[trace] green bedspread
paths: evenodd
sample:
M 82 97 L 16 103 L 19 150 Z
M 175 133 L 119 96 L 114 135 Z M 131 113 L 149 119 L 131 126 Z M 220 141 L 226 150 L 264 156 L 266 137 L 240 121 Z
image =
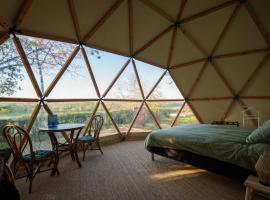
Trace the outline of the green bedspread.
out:
M 146 147 L 155 147 L 168 148 L 180 150 L 184 150 L 200 155 L 209 157 L 225 162 L 231 163 L 254 171 L 254 167 L 260 155 L 264 153 L 270 155 L 270 144 L 259 143 L 255 144 L 247 144 L 245 141 L 246 137 L 252 132 L 252 129 L 241 128 L 233 126 L 223 125 L 195 124 L 197 125 L 191 125 L 169 128 L 151 132 L 146 139 L 145 142 Z

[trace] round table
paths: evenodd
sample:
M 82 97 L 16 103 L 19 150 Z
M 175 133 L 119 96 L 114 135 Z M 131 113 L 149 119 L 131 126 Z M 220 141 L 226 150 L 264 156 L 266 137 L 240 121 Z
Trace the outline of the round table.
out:
M 59 159 L 59 151 L 69 151 L 71 155 L 72 159 L 77 161 L 79 167 L 81 167 L 81 164 L 78 157 L 77 146 L 77 140 L 81 131 L 85 126 L 85 124 L 78 124 L 66 123 L 64 124 L 58 124 L 57 126 L 51 127 L 43 127 L 39 128 L 39 132 L 47 132 L 49 136 L 54 150 L 56 151 L 58 159 Z M 66 132 L 70 132 L 69 137 L 70 138 L 66 138 L 65 137 L 66 141 L 65 143 L 60 143 L 57 139 L 56 134 L 60 133 L 64 133 Z M 78 131 L 75 138 L 74 139 L 74 135 L 75 131 Z

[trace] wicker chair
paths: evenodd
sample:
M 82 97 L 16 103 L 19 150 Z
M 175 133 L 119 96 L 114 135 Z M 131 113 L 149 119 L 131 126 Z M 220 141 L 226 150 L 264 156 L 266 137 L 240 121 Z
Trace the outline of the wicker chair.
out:
M 3 136 L 6 140 L 12 151 L 13 159 L 14 157 L 13 164 L 13 172 L 16 179 L 26 177 L 29 182 L 29 193 L 33 192 L 32 191 L 32 184 L 33 180 L 37 173 L 51 170 L 51 176 L 55 176 L 55 172 L 59 176 L 59 172 L 57 167 L 59 159 L 55 151 L 49 150 L 38 150 L 34 151 L 31 139 L 28 133 L 23 129 L 15 125 L 8 125 L 3 128 Z M 52 163 L 54 167 L 41 170 L 42 163 L 43 165 L 45 161 L 49 161 L 48 168 Z M 23 154 L 26 150 L 27 154 Z
M 99 140 L 99 136 L 101 129 L 103 125 L 104 120 L 102 116 L 100 115 L 97 115 L 93 116 L 90 123 L 90 127 L 88 133 L 87 133 L 83 136 L 78 138 L 77 143 L 78 145 L 79 143 L 83 151 L 83 162 L 85 159 L 85 153 L 88 148 L 89 150 L 89 146 L 90 146 L 90 150 L 99 150 L 103 155 L 103 152 L 100 146 Z M 93 148 L 91 144 L 95 143 L 97 148 Z

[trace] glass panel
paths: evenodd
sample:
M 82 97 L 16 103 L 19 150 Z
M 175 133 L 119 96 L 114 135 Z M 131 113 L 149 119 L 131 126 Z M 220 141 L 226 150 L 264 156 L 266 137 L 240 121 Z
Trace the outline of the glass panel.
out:
M 100 134 L 102 136 L 110 135 L 115 134 L 117 134 L 117 131 L 111 121 L 107 113 L 104 109 L 102 105 L 100 104 L 98 109 L 96 113 L 96 115 L 102 115 L 104 119 L 103 127 L 102 128 Z
M 36 98 L 36 94 L 31 82 L 25 69 L 16 48 L 12 40 L 10 39 L 3 43 L 0 47 L 0 96 L 4 97 L 8 97 L 31 98 Z
M 40 149 L 52 149 L 50 140 L 48 134 L 44 132 L 39 132 L 39 128 L 42 127 L 46 127 L 48 123 L 48 114 L 44 108 L 42 106 L 41 108 L 34 123 L 30 132 L 30 135 L 32 140 L 33 146 L 35 150 Z
M 182 125 L 191 124 L 197 124 L 199 123 L 197 119 L 188 105 L 186 104 L 178 117 L 178 118 L 174 126 Z
M 131 130 L 131 132 L 142 132 L 149 131 L 153 130 L 158 129 L 158 128 L 152 116 L 149 112 L 149 111 L 145 105 L 144 105 L 141 110 Z M 136 113 L 139 108 L 138 106 L 136 109 Z
M 145 96 L 147 96 L 150 91 L 158 80 L 162 74 L 165 70 L 162 69 L 146 63 L 136 60 L 135 61 L 135 62 L 140 79 L 144 93 Z
M 149 102 L 148 104 L 150 108 L 154 114 L 157 120 L 161 126 L 162 128 L 166 128 L 171 127 L 171 125 L 177 114 L 182 104 L 182 102 L 176 102 L 172 101 L 174 102 Z
M 129 64 L 123 72 L 119 78 L 112 87 L 108 94 L 107 94 L 106 98 L 126 99 L 142 99 L 142 97 L 137 79 L 131 62 Z
M 166 74 L 157 86 L 153 92 L 150 96 L 149 98 L 152 99 L 183 99 L 183 97 L 175 84 L 169 73 L 166 73 Z
M 2 130 L 5 125 L 10 123 L 13 124 L 17 125 L 23 128 L 26 128 L 27 125 L 34 109 L 36 105 L 36 103 L 0 103 L 0 149 L 3 148 L 7 147 L 5 142 L 2 137 Z
M 55 41 L 44 39 L 32 37 L 24 36 L 19 36 L 21 42 L 28 59 L 38 83 L 40 87 L 42 92 L 44 92 L 61 68 L 68 58 L 74 49 L 76 45 Z
M 86 123 L 88 119 L 88 118 L 92 113 L 96 104 L 96 102 L 58 102 L 56 103 L 48 103 L 48 105 L 52 112 L 58 116 L 58 119 L 59 123 Z
M 137 111 L 141 104 L 141 102 L 108 102 L 106 101 L 105 103 L 113 118 L 118 127 L 121 132 L 127 132 L 132 122 L 132 121 L 137 113 L 136 111 Z
M 129 58 L 110 53 L 99 50 L 92 49 L 90 48 L 85 48 L 87 55 L 93 71 L 97 83 L 101 94 L 105 92 L 105 91 L 108 87 L 119 71 L 125 63 Z
M 81 98 L 79 99 L 90 98 L 97 98 L 97 95 L 94 86 L 87 68 L 83 57 L 81 52 L 78 52 L 78 53 L 71 63 L 52 91 L 48 98 L 55 99 L 64 99 L 62 98 L 68 99 Z

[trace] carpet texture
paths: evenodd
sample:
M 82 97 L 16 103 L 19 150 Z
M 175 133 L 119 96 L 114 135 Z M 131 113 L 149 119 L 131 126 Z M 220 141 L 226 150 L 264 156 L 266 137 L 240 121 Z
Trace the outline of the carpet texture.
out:
M 89 199 L 102 200 L 174 200 L 233 200 L 244 199 L 245 188 L 241 183 L 231 179 L 178 162 L 163 157 L 157 156 L 155 161 L 151 161 L 150 157 L 150 153 L 145 150 L 143 141 L 129 141 L 103 147 L 104 156 L 97 151 L 88 151 L 84 162 L 82 162 L 83 167 L 80 169 L 74 161 L 68 156 L 61 159 L 59 165 L 60 177 L 50 177 L 48 172 L 39 174 L 34 181 L 32 194 L 28 195 L 28 184 L 25 179 L 17 180 L 16 184 L 20 192 L 22 199 L 32 200 L 65 200 L 70 199 L 75 200 L 80 199 L 85 200 Z M 82 158 L 82 153 L 79 154 L 80 158 Z

